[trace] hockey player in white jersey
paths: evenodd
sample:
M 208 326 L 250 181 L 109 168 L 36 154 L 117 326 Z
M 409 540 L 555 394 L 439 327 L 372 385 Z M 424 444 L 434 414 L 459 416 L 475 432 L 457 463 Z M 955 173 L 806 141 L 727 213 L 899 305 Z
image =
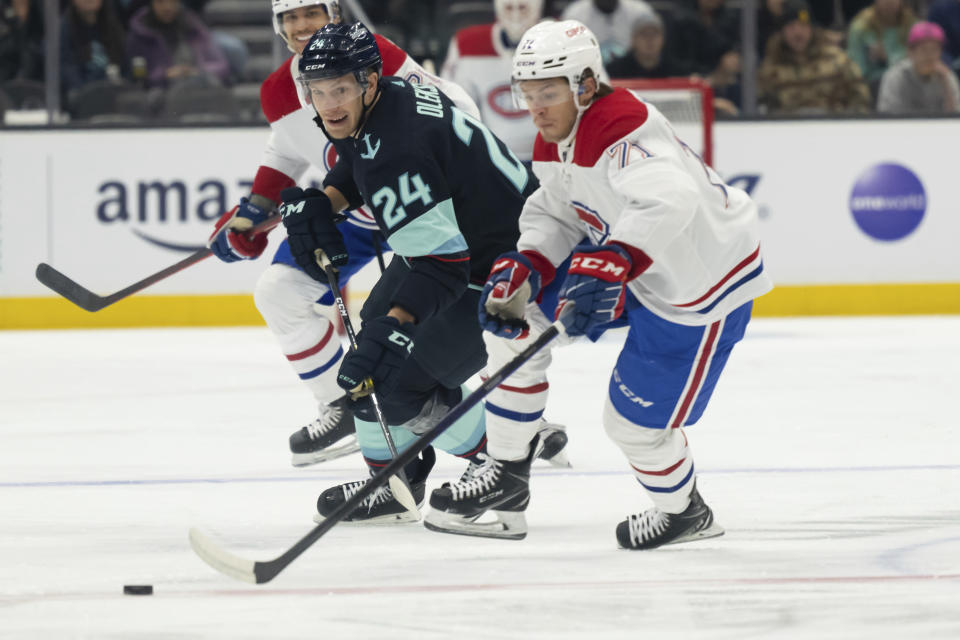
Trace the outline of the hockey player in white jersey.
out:
M 723 534 L 697 489 L 693 459 L 684 428 L 700 419 L 734 344 L 741 339 L 751 314 L 752 300 L 772 288 L 761 259 L 756 207 L 745 192 L 729 186 L 678 137 L 660 111 L 626 91 L 603 84 L 600 50 L 591 32 L 578 21 L 538 24 L 525 34 L 515 54 L 512 77 L 517 97 L 528 108 L 539 131 L 532 164 L 542 184 L 522 208 L 518 249 L 497 259 L 481 297 L 480 320 L 493 337 L 488 339 L 489 367 L 496 368 L 527 343 L 520 318 L 534 320 L 530 304 L 564 258 L 574 254 L 561 291 L 557 314 L 568 304 L 573 305 L 567 333 L 571 337 L 589 334 L 624 316 L 630 329 L 609 382 L 602 420 L 608 436 L 619 446 L 655 507 L 628 517 L 616 526 L 616 538 L 624 549 L 645 549 Z M 526 421 L 504 419 L 524 414 L 520 395 L 490 395 L 487 422 L 489 460 L 474 477 L 433 491 L 427 528 L 444 532 L 519 539 L 526 535 L 530 452 L 536 436 Z M 534 362 L 506 382 L 525 386 L 542 374 L 544 362 Z M 496 519 L 492 523 L 479 520 L 488 509 Z M 501 415 L 491 415 L 491 406 L 498 407 Z
M 259 258 L 267 244 L 266 234 L 250 239 L 243 232 L 263 220 L 279 202 L 282 189 L 295 185 L 311 165 L 323 177 L 336 161 L 336 151 L 313 122 L 315 111 L 299 90 L 297 63 L 310 37 L 325 24 L 340 21 L 340 3 L 309 0 L 272 0 L 273 27 L 293 54 L 261 85 L 261 107 L 272 128 L 263 157 L 254 179 L 250 196 L 219 218 L 209 244 L 216 256 L 227 262 Z M 343 352 L 335 327 L 339 319 L 328 287 L 302 270 L 295 262 L 285 239 L 268 267 L 256 283 L 254 301 L 295 372 L 318 402 L 320 417 L 290 436 L 293 465 L 302 466 L 345 455 L 360 450 L 354 435 L 354 420 L 335 378 Z M 478 116 L 477 108 L 461 87 L 428 73 L 388 39 L 376 35 L 383 59 L 384 73 L 414 82 L 436 85 L 465 112 Z M 363 206 L 350 212 L 349 223 L 342 226 L 351 261 L 339 271 L 342 284 L 377 255 L 376 222 Z
M 496 22 L 471 26 L 458 30 L 451 41 L 440 75 L 462 86 L 479 107 L 482 121 L 525 163 L 531 162 L 534 141 L 537 131 L 533 125 L 526 110 L 517 107 L 512 99 L 510 81 L 513 53 L 523 33 L 542 18 L 544 0 L 493 0 Z

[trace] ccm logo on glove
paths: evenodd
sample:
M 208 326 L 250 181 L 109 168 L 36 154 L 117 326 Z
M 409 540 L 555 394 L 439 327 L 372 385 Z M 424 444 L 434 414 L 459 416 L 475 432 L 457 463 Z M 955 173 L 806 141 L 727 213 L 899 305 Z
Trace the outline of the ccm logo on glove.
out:
M 388 338 L 389 341 L 405 349 L 409 355 L 412 351 L 414 345 L 413 341 L 406 334 L 395 331 Z
M 579 254 L 571 258 L 570 270 L 600 278 L 612 282 L 624 279 L 630 266 L 624 264 L 620 255 L 615 255 L 616 262 L 610 259 Z

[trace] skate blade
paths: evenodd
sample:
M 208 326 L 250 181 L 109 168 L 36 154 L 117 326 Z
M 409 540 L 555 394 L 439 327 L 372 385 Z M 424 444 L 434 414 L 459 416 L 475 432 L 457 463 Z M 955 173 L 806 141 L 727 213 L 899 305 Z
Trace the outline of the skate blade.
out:
M 667 543 L 664 546 L 705 539 L 722 536 L 726 531 L 715 522 L 712 522 L 710 526 L 704 529 L 678 537 L 678 538 Z
M 355 438 L 352 441 L 340 446 L 328 447 L 319 451 L 307 453 L 296 453 L 292 454 L 292 465 L 295 467 L 303 467 L 343 457 L 360 451 L 360 447 Z
M 376 526 L 395 525 L 419 522 L 421 518 L 419 510 L 415 512 L 405 511 L 401 513 L 361 520 L 341 520 L 339 524 L 343 526 L 361 527 L 364 526 Z M 313 521 L 318 524 L 324 522 L 325 517 L 318 513 L 313 514 Z
M 534 458 L 548 462 L 551 466 L 561 468 L 571 468 L 572 466 L 569 461 L 566 450 L 568 442 L 568 438 L 565 432 L 564 428 L 552 425 L 548 428 L 542 429 L 538 432 L 539 437 L 538 448 Z
M 524 512 L 490 511 L 486 512 L 496 518 L 493 522 L 481 522 L 431 509 L 424 518 L 424 526 L 431 531 L 466 536 L 513 540 L 523 540 L 528 532 Z
M 550 458 L 539 458 L 547 462 L 551 466 L 557 468 L 572 468 L 572 464 L 570 463 L 565 450 L 562 450 Z

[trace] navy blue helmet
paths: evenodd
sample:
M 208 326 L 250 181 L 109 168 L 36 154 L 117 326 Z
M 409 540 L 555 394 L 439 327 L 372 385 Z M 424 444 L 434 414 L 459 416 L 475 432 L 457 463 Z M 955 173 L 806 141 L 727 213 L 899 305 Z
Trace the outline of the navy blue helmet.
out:
M 317 31 L 311 38 L 303 52 L 298 66 L 302 81 L 339 77 L 353 72 L 361 86 L 367 85 L 366 73 L 373 66 L 378 74 L 382 74 L 382 59 L 374 36 L 360 21 L 351 25 L 330 23 Z

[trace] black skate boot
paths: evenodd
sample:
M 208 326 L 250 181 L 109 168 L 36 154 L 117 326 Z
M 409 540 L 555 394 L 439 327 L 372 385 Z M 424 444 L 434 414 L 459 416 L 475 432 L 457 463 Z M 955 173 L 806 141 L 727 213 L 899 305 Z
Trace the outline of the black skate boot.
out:
M 360 450 L 356 437 L 353 414 L 345 396 L 328 405 L 324 414 L 310 424 L 302 428 L 290 436 L 289 441 L 293 467 L 305 466 L 345 456 Z
M 519 540 L 526 536 L 527 530 L 524 513 L 529 501 L 529 484 L 530 468 L 536 448 L 536 442 L 532 442 L 527 458 L 520 461 L 503 461 L 487 456 L 482 465 L 471 464 L 458 482 L 445 484 L 432 492 L 430 500 L 431 511 L 426 515 L 424 522 L 426 528 L 439 532 L 473 536 Z M 480 517 L 489 511 L 494 520 L 490 522 L 479 522 Z
M 663 545 L 680 543 L 723 535 L 724 531 L 714 520 L 712 512 L 700 496 L 694 483 L 690 498 L 690 504 L 681 514 L 667 514 L 656 508 L 650 509 L 638 515 L 630 515 L 628 519 L 618 524 L 616 534 L 620 546 L 627 549 L 643 550 L 652 549 Z
M 342 522 L 358 524 L 395 524 L 418 521 L 420 517 L 419 511 L 410 511 L 396 500 L 389 486 L 385 484 L 376 490 L 351 513 L 343 518 Z M 366 484 L 367 479 L 334 486 L 323 491 L 317 501 L 317 513 L 314 517 L 315 522 L 321 522 L 355 494 Z M 421 457 L 406 466 L 405 470 L 414 499 L 418 506 L 422 506 L 425 500 L 426 480 L 435 462 L 435 454 L 431 446 L 421 452 Z
M 563 468 L 571 467 L 566 451 L 568 439 L 564 426 L 541 419 L 538 431 L 538 442 L 535 455 L 536 459 L 544 460 L 553 466 Z

